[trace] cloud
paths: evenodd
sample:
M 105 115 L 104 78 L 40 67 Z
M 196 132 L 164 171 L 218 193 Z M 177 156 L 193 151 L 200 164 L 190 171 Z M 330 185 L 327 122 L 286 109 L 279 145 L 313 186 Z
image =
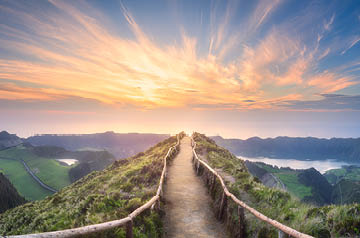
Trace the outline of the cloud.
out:
M 354 46 L 360 41 L 360 36 L 356 36 L 358 37 L 354 37 L 350 42 L 349 45 L 346 49 L 341 52 L 341 55 L 343 55 Z
M 282 105 L 286 108 L 294 110 L 317 111 L 334 111 L 353 110 L 360 111 L 360 95 L 356 95 L 350 96 L 351 95 L 330 94 L 321 94 L 322 99 L 316 100 L 303 101 L 295 100 L 287 102 L 287 105 Z
M 328 48 L 324 51 L 323 52 L 319 57 L 318 55 L 318 60 L 321 60 L 327 56 L 328 56 L 330 52 L 330 48 Z
M 333 14 L 329 21 L 324 23 L 324 28 L 327 32 L 328 31 L 330 30 L 335 18 L 335 14 Z
M 266 19 L 277 6 L 283 1 L 279 0 L 275 0 L 271 1 L 267 0 L 263 0 L 262 2 L 261 0 L 254 12 L 254 13 L 250 19 L 250 28 L 254 31 L 258 29 L 264 22 Z
M 332 93 L 337 91 L 348 87 L 359 83 L 355 81 L 351 81 L 351 78 L 347 77 L 343 77 L 335 74 L 334 73 L 324 72 L 324 73 L 314 76 L 307 82 L 309 86 L 314 86 L 323 89 L 324 94 L 325 93 Z
M 190 101 L 221 103 L 229 100 L 241 102 L 243 98 L 241 85 L 236 80 L 237 70 L 233 64 L 223 65 L 210 58 L 198 58 L 196 54 L 196 39 L 189 37 L 183 32 L 182 45 L 176 46 L 159 47 L 144 34 L 128 10 L 123 6 L 123 13 L 136 38 L 135 40 L 123 39 L 112 35 L 103 28 L 100 22 L 64 2 L 52 1 L 51 3 L 69 18 L 51 15 L 45 16 L 41 21 L 29 19 L 20 14 L 16 14 L 30 26 L 32 31 L 36 31 L 40 28 L 50 29 L 59 28 L 57 32 L 52 30 L 38 32 L 42 39 L 49 39 L 41 46 L 20 42 L 7 42 L 6 46 L 17 51 L 25 52 L 37 58 L 40 62 L 29 62 L 22 60 L 12 60 L 0 59 L 0 77 L 16 82 L 25 81 L 44 85 L 52 90 L 39 89 L 25 90 L 3 94 L 3 98 L 20 99 L 28 98 L 48 100 L 55 95 L 91 98 L 104 103 L 140 106 L 145 108 L 162 107 L 175 107 L 186 106 Z M 61 50 L 54 50 L 50 43 L 55 39 L 61 42 Z M 70 54 L 66 48 L 70 43 L 72 51 Z M 54 23 L 54 16 L 60 25 Z M 188 93 L 197 91 L 195 96 Z
M 210 38 L 209 54 L 204 56 L 198 53 L 199 39 L 188 35 L 182 30 L 181 41 L 168 45 L 158 44 L 144 32 L 130 11 L 121 2 L 121 11 L 133 37 L 124 37 L 113 33 L 107 24 L 108 20 L 105 15 L 83 2 L 73 5 L 64 1 L 49 1 L 53 9 L 39 14 L 31 14 L 23 9 L 2 8 L 20 28 L 0 23 L 0 33 L 7 37 L 0 37 L 0 49 L 5 48 L 16 56 L 11 58 L 0 56 L 0 79 L 7 79 L 6 83 L 0 82 L 0 98 L 6 100 L 54 102 L 76 97 L 96 102 L 100 105 L 109 105 L 115 107 L 132 107 L 141 109 L 172 108 L 236 109 L 241 110 L 277 108 L 282 103 L 291 100 L 308 100 L 307 95 L 317 93 L 332 93 L 355 84 L 353 78 L 335 72 L 314 70 L 317 61 L 329 55 L 330 50 L 319 51 L 318 46 L 311 48 L 295 36 L 290 35 L 287 27 L 275 27 L 264 33 L 264 37 L 249 43 L 237 33 L 228 39 L 229 28 L 236 8 L 236 1 L 231 1 L 227 6 L 220 24 L 213 28 Z M 252 35 L 263 26 L 282 1 L 260 1 L 247 20 L 248 28 L 243 31 Z M 239 39 L 244 40 L 241 45 L 242 51 L 231 61 L 225 62 L 220 59 L 237 44 Z M 329 30 L 334 20 L 334 14 L 323 27 Z M 319 38 L 313 38 L 319 43 Z
M 225 57 L 230 51 L 242 44 L 247 40 L 251 39 L 255 35 L 262 25 L 264 25 L 271 14 L 273 12 L 280 6 L 283 1 L 281 0 L 270 1 L 266 0 L 260 0 L 257 4 L 254 11 L 250 15 L 245 21 L 244 23 L 238 26 L 238 31 L 234 32 L 230 30 L 225 31 L 231 33 L 221 37 L 223 39 L 227 38 L 227 40 L 223 42 L 219 48 L 217 56 L 221 59 Z M 225 32 L 224 29 L 228 28 L 229 18 L 227 14 L 225 18 L 227 24 L 221 24 L 221 32 Z M 228 8 L 232 9 L 233 12 L 236 8 L 236 4 L 228 4 Z M 212 45 L 212 41 L 210 40 L 210 45 Z M 212 40 L 216 37 L 211 37 Z

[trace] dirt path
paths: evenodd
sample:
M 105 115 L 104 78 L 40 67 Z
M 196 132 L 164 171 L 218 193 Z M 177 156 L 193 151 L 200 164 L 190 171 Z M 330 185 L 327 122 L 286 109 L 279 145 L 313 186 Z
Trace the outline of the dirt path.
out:
M 164 196 L 166 202 L 165 209 L 166 214 L 164 221 L 164 237 L 189 238 L 197 237 L 201 238 L 205 237 L 209 238 L 213 237 L 222 238 L 227 238 L 224 226 L 216 220 L 211 205 L 211 199 L 203 182 L 200 178 L 196 176 L 191 162 L 192 156 L 191 140 L 189 137 L 185 137 L 181 142 L 180 151 L 169 168 L 166 186 Z

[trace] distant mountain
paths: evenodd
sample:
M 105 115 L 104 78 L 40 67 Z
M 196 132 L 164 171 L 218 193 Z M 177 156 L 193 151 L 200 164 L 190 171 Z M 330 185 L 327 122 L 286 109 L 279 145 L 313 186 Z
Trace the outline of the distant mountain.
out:
M 218 144 L 226 148 L 238 156 L 253 157 L 264 157 L 284 159 L 288 158 L 304 160 L 307 159 L 314 160 L 335 159 L 350 162 L 360 162 L 360 138 L 355 139 L 349 138 L 343 138 L 322 139 L 311 137 L 302 138 L 298 137 L 295 138 L 291 137 L 281 137 L 262 139 L 258 137 L 253 137 L 246 140 L 236 139 L 225 139 L 219 136 L 211 137 Z
M 21 138 L 18 137 L 14 134 L 9 134 L 9 133 L 5 131 L 1 131 L 0 134 L 0 150 L 6 148 L 18 145 L 22 143 L 23 142 Z
M 55 146 L 34 146 L 30 144 L 25 144 L 25 147 L 28 149 L 29 153 L 32 153 L 40 157 L 54 159 L 76 159 L 79 164 L 88 164 L 90 171 L 99 170 L 103 170 L 107 166 L 114 162 L 116 158 L 112 154 L 105 150 L 99 151 L 69 151 L 61 147 Z
M 15 188 L 7 178 L 1 173 L 0 174 L 0 214 L 8 209 L 16 207 L 26 202 L 26 200 L 21 196 L 19 194 Z
M 27 138 L 25 141 L 30 143 L 36 146 L 47 145 L 63 147 L 68 150 L 107 150 L 117 158 L 125 158 L 136 154 L 149 148 L 150 147 L 163 140 L 171 136 L 167 134 L 149 134 L 133 133 L 123 134 L 111 132 L 105 132 L 105 133 L 70 135 L 62 135 L 50 134 L 38 135 Z

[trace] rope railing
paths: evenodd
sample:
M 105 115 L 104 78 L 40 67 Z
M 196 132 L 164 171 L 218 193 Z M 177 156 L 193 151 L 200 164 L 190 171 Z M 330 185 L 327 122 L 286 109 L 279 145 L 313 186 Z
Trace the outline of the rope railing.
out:
M 126 238 L 133 238 L 133 219 L 144 211 L 150 208 L 154 209 L 156 205 L 159 207 L 163 192 L 163 187 L 164 181 L 166 177 L 167 163 L 168 158 L 175 155 L 179 150 L 180 141 L 182 133 L 177 135 L 177 142 L 174 146 L 170 147 L 164 159 L 164 164 L 157 191 L 155 195 L 148 201 L 143 205 L 135 210 L 126 217 L 121 219 L 92 225 L 69 229 L 57 231 L 48 232 L 32 234 L 19 235 L 7 236 L 2 237 L 21 238 L 65 238 L 74 237 L 82 235 L 87 235 L 98 232 L 110 230 L 111 229 L 126 226 Z
M 266 216 L 259 212 L 255 209 L 249 206 L 244 202 L 240 200 L 234 195 L 229 191 L 224 182 L 224 181 L 217 171 L 212 168 L 205 162 L 199 158 L 195 150 L 196 146 L 196 143 L 192 137 L 192 143 L 193 157 L 197 173 L 199 173 L 199 168 L 201 163 L 212 175 L 213 173 L 212 186 L 214 186 L 216 177 L 220 181 L 223 191 L 223 195 L 221 201 L 219 215 L 220 219 L 221 218 L 226 206 L 228 197 L 239 206 L 238 209 L 239 217 L 241 221 L 240 222 L 241 229 L 240 233 L 240 237 L 243 237 L 244 231 L 244 210 L 245 209 L 259 219 L 267 223 L 276 228 L 279 232 L 279 237 L 283 237 L 284 232 L 292 237 L 299 238 L 313 238 L 312 236 L 302 233 L 296 230 L 281 223 Z

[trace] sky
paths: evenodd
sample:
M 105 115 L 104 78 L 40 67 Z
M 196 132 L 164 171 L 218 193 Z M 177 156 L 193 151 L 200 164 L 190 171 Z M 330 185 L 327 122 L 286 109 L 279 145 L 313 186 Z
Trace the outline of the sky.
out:
M 198 131 L 210 135 L 220 135 L 226 138 L 271 137 L 279 136 L 360 137 L 360 0 L 345 1 L 247 0 L 163 0 L 116 0 L 112 1 L 88 0 L 71 1 L 43 0 L 0 0 L 0 130 L 6 130 L 24 137 L 39 133 L 91 133 L 108 131 L 170 133 Z

